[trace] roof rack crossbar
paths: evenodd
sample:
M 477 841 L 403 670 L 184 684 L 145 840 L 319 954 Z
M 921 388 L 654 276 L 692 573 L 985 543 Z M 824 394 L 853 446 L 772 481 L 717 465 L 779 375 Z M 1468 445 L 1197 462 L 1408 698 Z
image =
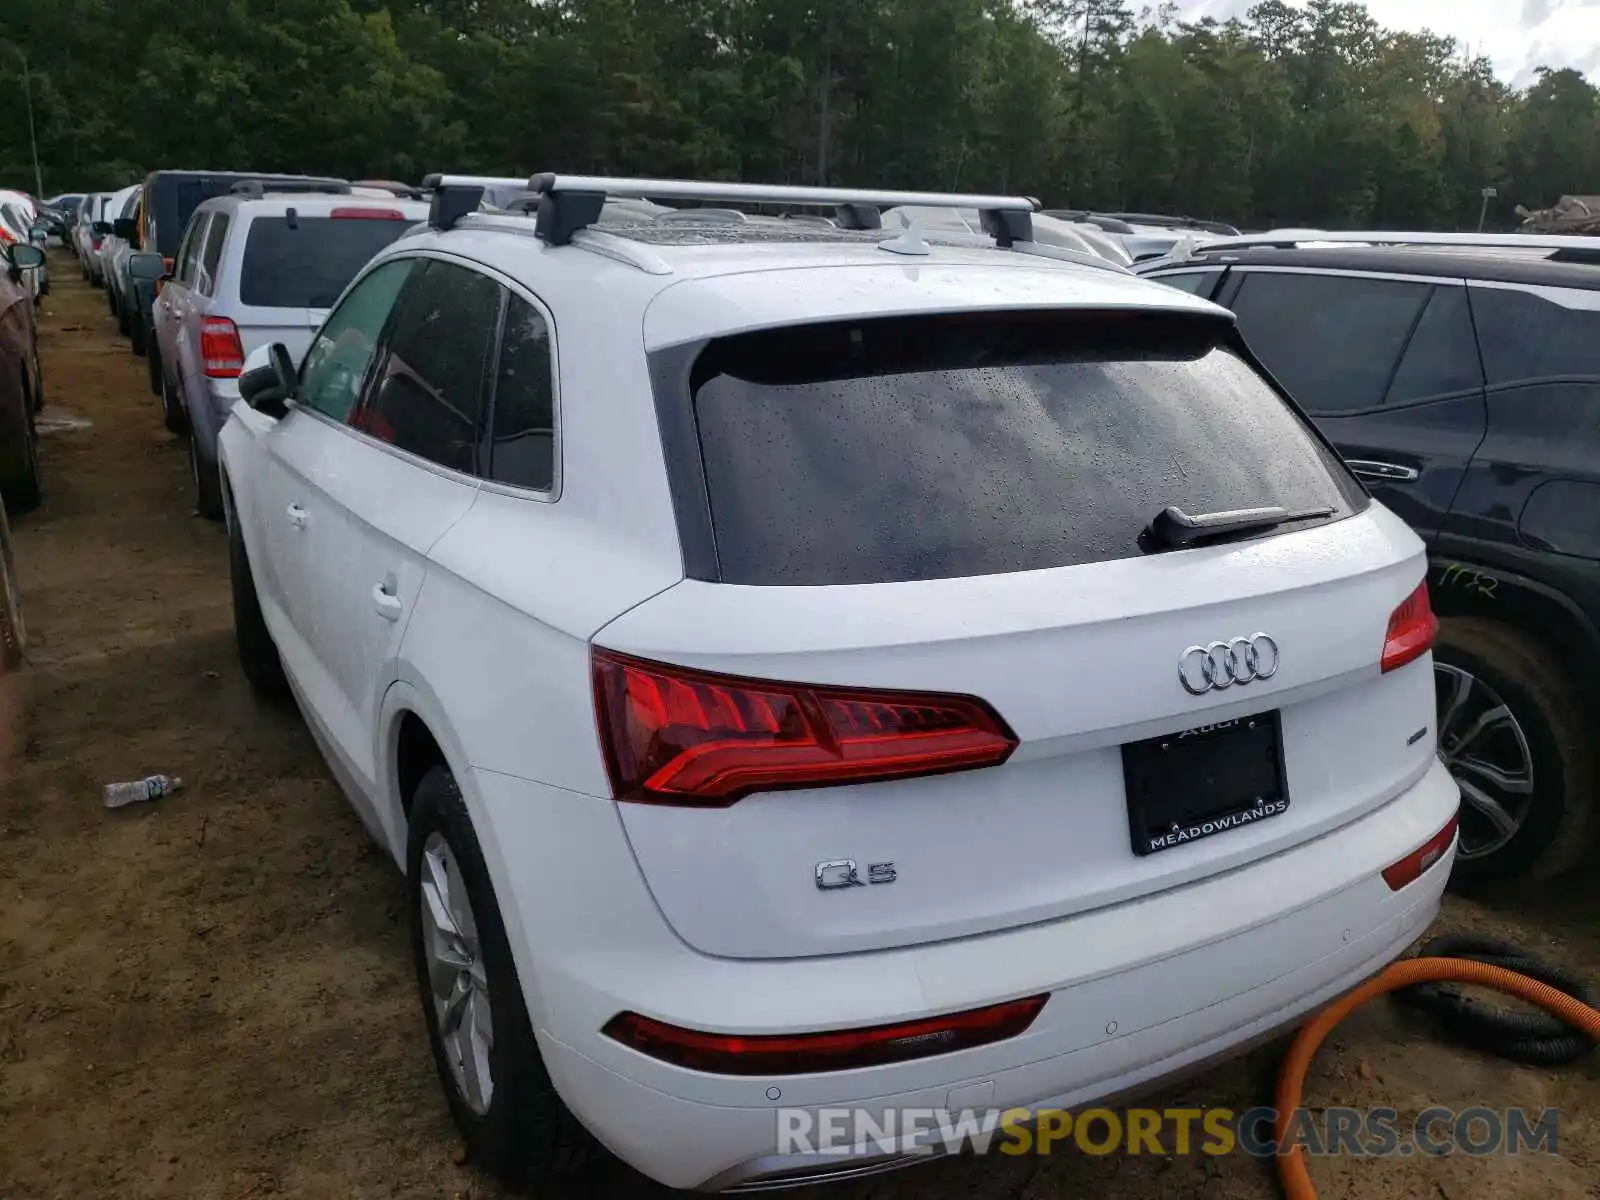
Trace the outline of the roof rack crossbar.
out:
M 514 183 L 540 194 L 540 235 L 554 245 L 564 244 L 578 228 L 594 223 L 606 197 L 658 200 L 689 200 L 727 204 L 764 203 L 834 208 L 841 227 L 860 229 L 881 228 L 881 209 L 899 205 L 974 208 L 982 213 L 986 228 L 1005 244 L 1031 239 L 1031 215 L 1038 203 L 1029 197 L 889 191 L 722 182 L 560 175 L 545 172 Z M 443 176 L 440 181 L 448 185 L 455 177 Z

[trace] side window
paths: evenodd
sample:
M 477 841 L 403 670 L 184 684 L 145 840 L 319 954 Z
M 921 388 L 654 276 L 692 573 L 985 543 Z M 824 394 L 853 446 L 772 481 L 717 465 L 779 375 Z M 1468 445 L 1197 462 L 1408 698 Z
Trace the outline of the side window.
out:
M 344 423 L 349 418 L 377 346 L 378 340 L 401 289 L 419 260 L 401 259 L 386 262 L 366 276 L 333 311 L 311 344 L 300 370 L 299 402 Z
M 217 280 L 217 274 L 230 221 L 229 214 L 219 212 L 214 214 L 200 256 L 200 268 L 197 274 L 199 291 L 208 296 L 214 293 Z
M 554 378 L 549 325 L 538 309 L 513 294 L 506 309 L 493 397 L 490 477 L 497 481 L 525 488 L 548 491 L 554 486 Z
M 501 312 L 503 290 L 497 282 L 472 270 L 432 260 L 408 284 L 372 383 L 352 424 L 373 436 L 450 469 L 471 473 L 477 471 L 476 451 L 482 428 L 481 409 L 486 390 L 486 373 Z
M 1221 274 L 1220 270 L 1178 272 L 1149 276 L 1155 281 L 1180 290 L 1206 298 L 1210 297 Z
M 1570 307 L 1533 292 L 1510 288 L 1473 286 L 1471 300 L 1482 348 L 1483 363 L 1490 386 L 1538 380 L 1600 377 L 1600 307 Z M 1600 300 L 1600 293 L 1574 291 L 1571 299 L 1586 302 Z
M 184 286 L 192 286 L 195 278 L 195 269 L 199 254 L 199 250 L 204 241 L 205 233 L 209 218 L 208 214 L 200 214 L 191 220 L 175 257 L 174 282 Z
M 1233 305 L 1240 329 L 1251 349 L 1303 408 L 1312 413 L 1337 413 L 1372 408 L 1382 403 L 1397 361 L 1431 289 L 1430 284 L 1306 273 L 1245 271 Z
M 1441 285 L 1436 287 L 1409 343 L 1389 390 L 1386 402 L 1391 405 L 1482 389 L 1484 382 L 1471 316 L 1464 287 L 1457 285 Z

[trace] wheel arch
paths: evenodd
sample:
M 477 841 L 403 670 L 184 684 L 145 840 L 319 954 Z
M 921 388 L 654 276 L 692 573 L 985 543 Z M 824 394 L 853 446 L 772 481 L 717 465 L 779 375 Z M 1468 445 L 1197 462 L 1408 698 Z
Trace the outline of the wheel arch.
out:
M 1553 648 L 1575 665 L 1571 677 L 1592 703 L 1600 700 L 1600 631 L 1578 605 L 1555 589 L 1516 573 L 1458 558 L 1442 557 L 1430 561 L 1429 576 L 1431 604 L 1441 618 L 1468 617 L 1506 624 Z
M 390 685 L 381 701 L 377 726 L 376 790 L 383 807 L 378 817 L 389 835 L 391 851 L 403 872 L 408 872 L 409 807 L 417 784 L 432 765 L 443 765 L 451 772 L 473 825 L 507 933 L 521 983 L 535 1013 L 544 1011 L 538 964 L 529 955 L 527 932 L 516 906 L 507 904 L 510 865 L 503 856 L 461 740 L 445 714 L 442 702 L 426 680 L 411 673 Z
M 388 686 L 380 705 L 376 745 L 377 791 L 383 808 L 379 816 L 389 834 L 397 861 L 405 868 L 405 851 L 410 809 L 417 785 L 430 767 L 442 764 L 456 780 L 474 823 L 481 830 L 487 828 L 470 774 L 470 760 L 457 733 L 444 714 L 444 706 L 424 680 L 406 677 L 402 666 L 402 678 Z

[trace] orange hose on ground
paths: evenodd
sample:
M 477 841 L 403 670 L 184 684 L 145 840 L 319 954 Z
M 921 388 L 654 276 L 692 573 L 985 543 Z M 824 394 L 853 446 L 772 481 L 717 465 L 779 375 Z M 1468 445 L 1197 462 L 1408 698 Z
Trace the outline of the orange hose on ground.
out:
M 1327 1007 L 1301 1029 L 1291 1046 L 1281 1069 L 1277 1098 L 1276 1137 L 1281 1145 L 1293 1114 L 1300 1106 L 1305 1075 L 1318 1048 L 1335 1026 L 1356 1007 L 1375 997 L 1416 984 L 1447 981 L 1474 984 L 1519 997 L 1547 1011 L 1584 1032 L 1590 1038 L 1600 1042 L 1600 1011 L 1539 981 L 1505 969 L 1465 958 L 1412 958 L 1398 962 Z M 1298 1145 L 1278 1156 L 1280 1178 L 1288 1200 L 1316 1200 L 1316 1192 L 1310 1178 L 1304 1147 Z

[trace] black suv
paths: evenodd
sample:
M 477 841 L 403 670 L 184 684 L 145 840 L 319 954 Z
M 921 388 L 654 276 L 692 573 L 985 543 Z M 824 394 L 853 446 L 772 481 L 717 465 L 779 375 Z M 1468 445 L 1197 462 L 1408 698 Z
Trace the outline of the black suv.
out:
M 1232 308 L 1249 346 L 1330 438 L 1371 492 L 1423 536 L 1431 555 L 1430 591 L 1442 625 L 1436 656 L 1439 750 L 1463 790 L 1456 882 L 1468 884 L 1519 874 L 1543 879 L 1578 863 L 1593 847 L 1600 771 L 1595 722 L 1600 710 L 1600 240 L 1582 247 L 1529 238 L 1526 245 L 1353 245 L 1215 244 L 1139 267 L 1141 273 Z

